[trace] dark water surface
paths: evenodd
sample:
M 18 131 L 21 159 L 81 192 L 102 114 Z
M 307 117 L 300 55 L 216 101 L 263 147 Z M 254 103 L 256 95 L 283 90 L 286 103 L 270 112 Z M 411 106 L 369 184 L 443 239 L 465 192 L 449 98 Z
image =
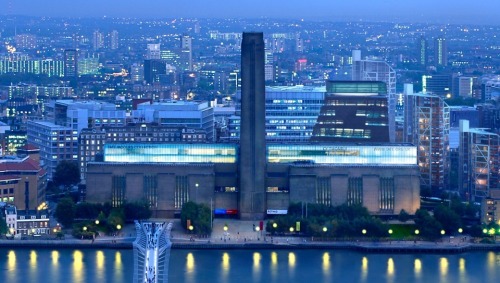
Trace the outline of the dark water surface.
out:
M 171 250 L 169 283 L 196 282 L 242 283 L 251 282 L 365 282 L 376 283 L 380 282 L 409 283 L 415 282 L 486 283 L 500 282 L 500 252 L 478 252 L 448 255 L 426 254 L 365 254 L 352 251 L 329 251 L 307 250 L 290 251 L 284 250 L 230 250 L 226 251 L 202 250 Z M 73 250 L 69 249 L 55 250 L 10 249 L 0 248 L 0 282 L 44 282 L 57 283 L 132 282 L 133 268 L 133 250 Z

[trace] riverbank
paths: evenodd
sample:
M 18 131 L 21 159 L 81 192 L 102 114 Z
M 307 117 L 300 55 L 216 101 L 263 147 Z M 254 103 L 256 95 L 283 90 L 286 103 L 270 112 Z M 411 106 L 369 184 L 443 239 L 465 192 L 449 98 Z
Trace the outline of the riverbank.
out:
M 467 243 L 459 244 L 439 243 L 420 241 L 415 242 L 410 241 L 374 242 L 303 242 L 299 243 L 289 242 L 274 243 L 266 242 L 212 242 L 208 240 L 198 240 L 194 241 L 184 240 L 174 240 L 172 243 L 172 249 L 229 250 L 242 249 L 257 250 L 261 249 L 286 250 L 302 250 L 306 249 L 327 250 L 351 250 L 360 252 L 371 253 L 435 253 L 439 254 L 460 253 L 478 251 L 500 251 L 500 244 L 477 244 Z M 120 239 L 105 241 L 95 241 L 70 239 L 72 240 L 0 240 L 0 248 L 34 248 L 63 249 L 133 249 L 133 239 Z

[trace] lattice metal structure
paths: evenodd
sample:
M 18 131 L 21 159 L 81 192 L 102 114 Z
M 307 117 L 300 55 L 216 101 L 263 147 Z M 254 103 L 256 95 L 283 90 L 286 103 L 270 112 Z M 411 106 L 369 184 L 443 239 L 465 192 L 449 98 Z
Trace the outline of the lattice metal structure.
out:
M 170 237 L 170 232 L 172 227 L 172 223 L 167 224 L 164 222 L 141 222 L 137 221 L 135 222 L 137 237 L 133 244 L 134 248 L 134 274 L 133 283 L 151 283 L 168 282 L 168 270 L 171 244 Z

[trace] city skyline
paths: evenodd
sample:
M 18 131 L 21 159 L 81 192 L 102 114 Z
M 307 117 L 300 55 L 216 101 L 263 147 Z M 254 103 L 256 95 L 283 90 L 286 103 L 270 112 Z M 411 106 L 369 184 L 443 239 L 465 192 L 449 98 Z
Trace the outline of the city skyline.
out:
M 500 2 L 492 0 L 479 1 L 470 6 L 469 1 L 462 0 L 454 1 L 436 1 L 427 0 L 403 2 L 394 0 L 386 1 L 379 1 L 359 0 L 355 5 L 345 2 L 335 3 L 331 1 L 321 0 L 314 1 L 313 5 L 309 2 L 294 0 L 287 1 L 286 6 L 282 3 L 266 2 L 262 0 L 239 2 L 223 0 L 208 4 L 203 1 L 197 0 L 178 2 L 155 0 L 140 3 L 133 0 L 124 0 L 120 1 L 112 0 L 104 2 L 95 0 L 83 1 L 71 1 L 53 0 L 33 3 L 27 0 L 0 0 L 0 9 L 4 15 L 48 16 L 59 17 L 116 17 L 175 18 L 179 17 L 220 18 L 258 18 L 262 17 L 277 18 L 288 18 L 323 21 L 363 20 L 370 21 L 394 21 L 415 22 L 485 24 L 500 24 L 495 12 L 500 8 Z

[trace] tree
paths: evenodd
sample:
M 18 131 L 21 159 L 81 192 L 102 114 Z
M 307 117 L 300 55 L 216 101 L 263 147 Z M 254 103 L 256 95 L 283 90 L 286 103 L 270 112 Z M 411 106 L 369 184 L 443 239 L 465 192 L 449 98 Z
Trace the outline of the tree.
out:
M 73 223 L 76 212 L 76 206 L 72 199 L 70 198 L 62 198 L 58 203 L 56 208 L 55 215 L 55 216 L 59 223 L 61 223 L 65 228 L 69 228 L 72 224 Z
M 145 202 L 134 202 L 128 203 L 128 202 L 123 205 L 125 216 L 126 221 L 130 221 L 146 219 L 150 218 L 152 214 L 148 204 Z
M 8 228 L 5 218 L 4 218 L 0 216 L 0 235 L 3 235 L 7 233 L 8 231 L 9 233 Z
M 202 204 L 197 204 L 191 201 L 184 204 L 181 211 L 181 224 L 185 229 L 189 229 L 188 224 L 188 220 L 190 221 L 190 225 L 192 225 L 194 229 L 194 233 L 203 235 L 210 234 L 212 230 L 211 219 L 211 212 L 210 208 L 206 205 Z
M 403 209 L 402 209 L 399 214 L 398 216 L 398 220 L 403 223 L 411 219 L 411 215 L 410 215 Z
M 447 206 L 439 205 L 434 211 L 434 217 L 442 226 L 447 233 L 453 233 L 457 231 L 461 226 L 461 221 L 460 216 Z
M 80 182 L 80 175 L 78 166 L 77 162 L 64 160 L 59 162 L 54 173 L 53 182 L 58 186 L 62 185 L 67 188 Z

